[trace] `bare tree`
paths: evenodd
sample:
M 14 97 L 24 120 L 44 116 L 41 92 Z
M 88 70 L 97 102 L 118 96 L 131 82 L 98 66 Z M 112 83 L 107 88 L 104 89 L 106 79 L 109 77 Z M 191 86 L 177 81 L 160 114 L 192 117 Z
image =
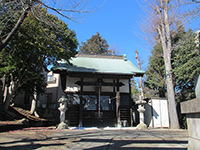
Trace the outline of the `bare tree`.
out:
M 141 95 L 143 99 L 144 97 L 144 92 L 142 84 L 142 77 L 140 75 L 140 80 L 139 84 L 141 92 Z M 136 49 L 135 54 L 136 52 L 136 57 L 138 64 L 139 69 L 141 70 L 141 65 L 140 60 L 138 55 L 138 51 Z
M 175 95 L 172 74 L 171 53 L 173 51 L 171 37 L 173 36 L 173 32 L 176 33 L 177 27 L 176 20 L 179 20 L 179 14 L 178 16 L 179 8 L 175 6 L 180 3 L 179 2 L 178 0 L 173 1 L 169 0 L 154 0 L 152 1 L 147 1 L 146 6 L 148 7 L 147 9 L 148 15 L 147 22 L 143 22 L 142 26 L 143 30 L 146 33 L 151 36 L 151 40 L 154 39 L 155 43 L 161 43 L 163 50 L 163 55 L 165 66 L 166 77 L 165 81 L 167 86 L 167 93 L 169 106 L 169 110 L 170 124 L 172 129 L 178 129 L 179 127 L 178 117 L 176 108 Z
M 155 45 L 155 43 L 160 43 L 162 44 L 163 52 L 163 56 L 165 64 L 166 78 L 165 80 L 167 87 L 169 107 L 169 112 L 171 128 L 179 128 L 179 124 L 178 119 L 176 107 L 174 88 L 172 78 L 173 75 L 171 71 L 172 67 L 171 62 L 171 52 L 188 40 L 188 39 L 192 36 L 188 34 L 188 35 L 185 40 L 186 41 L 181 41 L 181 43 L 177 43 L 172 46 L 172 43 L 171 38 L 177 34 L 178 32 L 182 27 L 182 23 L 180 23 L 180 20 L 184 24 L 188 23 L 192 23 L 194 21 L 199 18 L 200 14 L 200 1 L 194 0 L 154 0 L 152 1 L 146 1 L 146 7 L 144 8 L 147 13 L 147 18 L 145 18 L 145 21 L 141 23 L 142 30 L 146 33 L 147 37 L 147 40 L 151 41 L 150 45 L 151 44 Z M 154 43 L 151 42 L 154 41 Z
M 118 46 L 115 44 L 109 47 L 109 53 L 113 55 L 118 55 L 122 53 L 122 50 L 118 47 L 120 46 Z
M 166 81 L 167 87 L 169 107 L 170 119 L 171 128 L 175 129 L 179 128 L 178 116 L 177 113 L 176 106 L 174 89 L 173 82 L 172 74 L 171 69 L 172 71 L 171 59 L 172 45 L 171 38 L 170 25 L 169 14 L 168 16 L 169 6 L 170 0 L 161 0 L 159 5 L 156 6 L 155 9 L 156 10 L 159 17 L 159 20 L 157 28 L 161 41 L 163 49 L 164 60 L 165 64 L 166 76 Z
M 183 9 L 182 14 L 179 15 L 183 18 L 181 19 L 184 20 L 184 24 L 188 24 L 189 26 L 195 22 L 197 22 L 198 23 L 195 27 L 193 24 L 193 28 L 195 28 L 195 30 L 199 30 L 199 21 L 198 19 L 200 18 L 200 1 L 198 0 L 179 0 L 179 5 L 178 3 L 176 7 L 178 7 L 182 9 L 182 11 Z
M 23 22 L 26 17 L 30 11 L 35 15 L 35 19 L 45 23 L 51 27 L 52 26 L 56 26 L 53 22 L 49 22 L 48 18 L 44 18 L 46 17 L 42 15 L 42 12 L 38 11 L 37 6 L 39 5 L 47 9 L 50 13 L 54 13 L 54 15 L 57 15 L 69 19 L 67 20 L 75 21 L 83 14 L 85 14 L 94 11 L 97 7 L 93 6 L 94 3 L 97 2 L 100 8 L 100 2 L 87 0 L 74 0 L 66 1 L 62 0 L 58 2 L 57 0 L 51 0 L 47 1 L 43 0 L 1 0 L 0 5 L 0 52 L 2 51 L 5 46 L 6 46 L 13 35 L 17 30 Z M 88 7 L 91 6 L 93 7 Z

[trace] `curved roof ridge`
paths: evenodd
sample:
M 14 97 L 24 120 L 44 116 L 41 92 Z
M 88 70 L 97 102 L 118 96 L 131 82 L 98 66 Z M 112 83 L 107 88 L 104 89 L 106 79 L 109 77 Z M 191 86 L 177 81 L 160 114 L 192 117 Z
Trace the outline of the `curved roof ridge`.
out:
M 70 72 L 85 73 L 91 73 L 110 74 L 129 75 L 133 75 L 140 76 L 144 74 L 145 72 L 137 68 L 131 61 L 127 60 L 125 56 L 120 56 L 120 60 L 117 56 L 117 58 L 110 56 L 109 57 L 100 55 L 87 55 L 83 54 L 85 55 L 79 55 L 74 58 L 71 59 L 69 63 L 73 65 L 70 65 L 66 63 L 59 63 L 59 65 L 52 68 L 54 69 L 51 69 L 55 71 L 57 70 Z
M 83 57 L 96 58 L 107 58 L 110 59 L 108 58 L 113 59 L 124 59 L 124 55 L 107 55 L 93 54 L 78 54 L 74 57 Z

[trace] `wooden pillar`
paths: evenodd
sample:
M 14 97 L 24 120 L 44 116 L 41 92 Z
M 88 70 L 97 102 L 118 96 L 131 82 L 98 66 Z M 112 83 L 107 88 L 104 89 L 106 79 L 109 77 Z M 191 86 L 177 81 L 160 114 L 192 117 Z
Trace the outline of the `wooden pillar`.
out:
M 80 90 L 80 100 L 79 113 L 79 127 L 82 127 L 83 125 L 83 113 L 82 109 L 83 105 L 82 107 L 83 95 L 83 77 L 81 77 L 81 81 Z
M 116 117 L 116 85 L 115 85 L 115 79 L 113 79 L 113 94 L 112 95 L 114 99 L 112 99 L 112 105 L 114 110 L 113 112 Z M 115 105 L 114 104 L 115 104 Z M 114 106 L 113 105 L 114 105 Z
M 113 79 L 113 96 L 116 96 L 115 91 L 116 93 L 115 84 L 115 79 Z
M 100 97 L 101 91 L 101 87 L 99 85 L 97 88 L 98 95 L 97 98 L 97 106 L 98 118 L 101 118 L 101 112 L 100 103 L 100 99 L 101 95 Z
M 131 95 L 131 79 L 129 79 L 129 105 L 132 106 L 133 105 L 133 101 Z
M 131 95 L 131 79 L 129 77 L 129 105 L 132 107 L 128 110 L 130 110 L 130 116 L 134 115 L 132 114 L 133 112 L 132 111 L 133 105 L 133 101 Z M 131 128 L 133 125 L 133 117 L 131 117 Z
M 117 79 L 117 88 L 116 101 L 116 112 L 117 122 L 117 126 L 120 127 L 121 127 L 120 114 L 119 105 L 120 107 L 120 97 L 119 84 L 119 79 Z
M 66 82 L 67 74 L 65 73 L 60 73 L 61 83 L 61 85 L 63 92 L 66 88 Z
M 116 98 L 116 113 L 117 121 L 117 125 L 118 127 L 121 126 L 120 119 L 120 112 L 119 108 L 120 104 L 120 93 L 121 92 L 117 91 Z

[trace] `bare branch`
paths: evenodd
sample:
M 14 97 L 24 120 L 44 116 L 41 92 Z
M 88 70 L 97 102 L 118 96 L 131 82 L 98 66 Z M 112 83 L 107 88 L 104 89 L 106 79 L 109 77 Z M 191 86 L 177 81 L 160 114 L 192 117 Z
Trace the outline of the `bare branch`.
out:
M 68 19 L 72 21 L 77 22 L 76 18 L 70 14 L 68 13 L 77 14 L 84 14 L 93 12 L 101 7 L 105 2 L 105 0 L 104 0 L 103 4 L 99 7 L 94 9 L 87 9 L 86 5 L 87 6 L 88 6 L 89 0 L 77 0 L 71 1 L 66 5 L 60 2 L 55 1 L 57 0 L 52 0 L 53 4 L 48 4 L 48 2 L 45 2 L 41 0 L 12 0 L 14 1 L 5 2 L 1 3 L 0 8 L 4 9 L 4 11 L 0 11 L 0 18 L 1 25 L 0 34 L 1 39 L 0 44 L 0 53 L 4 47 L 8 44 L 8 42 L 12 36 L 20 26 L 29 11 L 34 9 L 39 4 L 43 6 L 43 8 L 46 8 L 52 12 L 54 12 L 58 15 Z M 39 18 L 37 14 L 37 19 L 43 22 L 45 22 L 44 18 Z M 10 29 L 7 28 L 5 31 L 5 28 L 8 23 Z M 16 16 L 20 13 L 21 13 L 21 17 Z M 15 22 L 16 17 L 18 17 L 17 21 Z M 5 14 L 5 16 L 2 16 L 1 14 Z M 37 13 L 40 14 L 40 12 Z
M 23 12 L 15 25 L 12 29 L 11 31 L 3 41 L 0 41 L 1 42 L 0 45 L 0 53 L 3 49 L 8 43 L 12 36 L 17 30 L 22 23 L 28 13 L 28 12 L 30 8 L 31 7 L 26 7 L 25 11 L 23 11 Z

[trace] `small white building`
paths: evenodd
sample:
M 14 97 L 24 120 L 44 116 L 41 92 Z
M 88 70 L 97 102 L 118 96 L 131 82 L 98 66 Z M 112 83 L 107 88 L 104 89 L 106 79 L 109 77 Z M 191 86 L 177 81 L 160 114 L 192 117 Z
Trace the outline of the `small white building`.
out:
M 149 100 L 147 104 L 145 104 L 145 110 L 146 108 L 145 115 L 145 122 L 148 127 L 155 128 L 168 128 L 170 127 L 169 122 L 168 105 L 167 99 L 161 98 L 153 98 Z

